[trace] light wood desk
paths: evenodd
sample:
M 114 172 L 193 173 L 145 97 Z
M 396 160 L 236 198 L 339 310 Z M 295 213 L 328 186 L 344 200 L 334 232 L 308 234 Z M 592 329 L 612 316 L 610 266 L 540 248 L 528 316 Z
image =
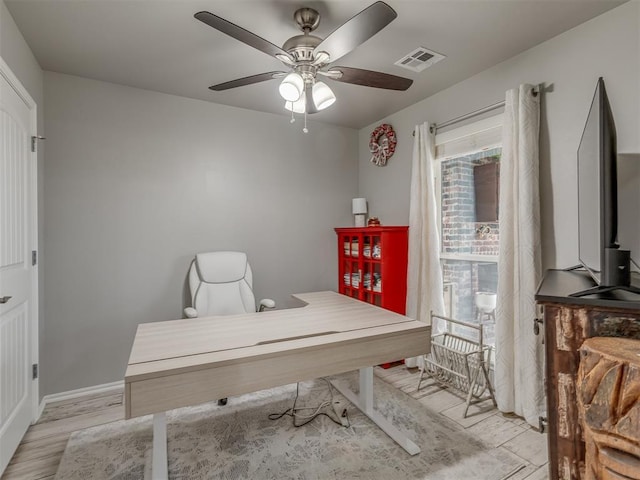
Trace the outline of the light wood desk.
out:
M 431 327 L 423 323 L 333 292 L 318 292 L 293 295 L 306 303 L 305 307 L 239 315 L 199 318 L 140 324 L 135 337 L 125 377 L 125 415 L 126 419 L 154 413 L 153 479 L 167 479 L 165 411 L 309 379 L 360 369 L 360 391 L 358 395 L 339 385 L 333 385 L 411 455 L 419 453 L 420 449 L 373 408 L 373 365 L 428 353 Z

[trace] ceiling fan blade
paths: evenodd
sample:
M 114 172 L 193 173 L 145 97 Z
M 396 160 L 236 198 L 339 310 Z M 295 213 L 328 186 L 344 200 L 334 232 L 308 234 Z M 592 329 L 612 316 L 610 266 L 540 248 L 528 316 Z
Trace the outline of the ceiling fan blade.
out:
M 394 90 L 406 90 L 412 85 L 413 80 L 406 78 L 380 72 L 373 71 L 350 67 L 337 66 L 332 68 L 325 74 L 330 78 L 336 81 L 353 84 L 378 88 Z M 340 76 L 339 74 L 333 72 L 340 72 Z
M 274 56 L 278 55 L 284 58 L 287 58 L 294 62 L 290 55 L 279 47 L 247 30 L 207 11 L 202 11 L 195 14 L 194 17 L 199 20 L 215 29 L 228 35 L 269 55 Z
M 305 108 L 307 114 L 313 114 L 318 112 L 318 109 L 317 109 L 313 99 L 312 87 L 312 83 L 306 83 L 305 88 L 305 96 L 306 104 Z
M 249 76 L 226 82 L 211 86 L 209 89 L 216 91 L 221 91 L 229 89 L 253 84 L 285 76 L 288 72 L 281 72 L 277 71 L 275 72 L 270 72 Z
M 335 30 L 320 43 L 314 50 L 314 54 L 324 51 L 330 54 L 330 62 L 333 62 L 351 51 L 374 35 L 386 26 L 397 17 L 397 13 L 388 5 L 381 1 L 374 3 L 353 17 Z

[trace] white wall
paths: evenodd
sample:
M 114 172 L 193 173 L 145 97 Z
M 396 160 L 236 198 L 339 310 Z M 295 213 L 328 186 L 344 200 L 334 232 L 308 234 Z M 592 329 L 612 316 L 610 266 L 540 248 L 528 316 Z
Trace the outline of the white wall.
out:
M 357 131 L 311 122 L 309 135 L 302 133 L 300 124 L 290 125 L 288 117 L 250 111 L 71 76 L 45 72 L 47 151 L 45 170 L 45 324 L 41 390 L 46 394 L 122 379 L 137 323 L 181 318 L 186 274 L 190 262 L 196 252 L 229 249 L 247 251 L 253 270 L 256 296 L 274 298 L 281 308 L 288 306 L 290 293 L 336 288 L 336 237 L 332 227 L 351 224 L 350 201 L 357 191 Z
M 503 100 L 505 91 L 522 83 L 544 83 L 552 89 L 542 97 L 540 166 L 543 263 L 545 268 L 561 268 L 577 264 L 577 192 L 576 153 L 598 76 L 604 77 L 617 127 L 619 153 L 639 153 L 640 146 L 640 2 L 633 0 L 504 62 L 359 131 L 360 156 L 359 163 L 359 194 L 369 200 L 371 215 L 378 215 L 384 224 L 406 224 L 408 220 L 410 173 L 414 126 L 424 122 L 439 123 Z M 386 167 L 377 167 L 369 162 L 368 142 L 370 133 L 381 122 L 392 123 L 398 136 L 398 148 Z M 638 225 L 639 205 L 621 205 L 620 217 L 621 223 L 620 239 L 624 247 L 631 247 L 635 257 L 640 256 L 640 238 L 635 237 L 633 245 L 625 245 L 629 238 L 624 226 Z M 625 162 L 632 158 L 640 161 L 638 156 L 625 156 Z M 640 190 L 640 176 L 635 187 Z M 422 74 L 429 75 L 429 68 Z
M 0 1 L 0 55 L 18 78 L 41 109 L 42 98 L 43 94 L 43 73 L 33 54 L 16 25 L 11 15 L 3 1 Z

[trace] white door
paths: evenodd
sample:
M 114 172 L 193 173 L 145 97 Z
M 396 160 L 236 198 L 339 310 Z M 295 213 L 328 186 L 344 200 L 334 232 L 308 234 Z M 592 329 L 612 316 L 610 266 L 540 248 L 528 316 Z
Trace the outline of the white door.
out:
M 34 351 L 37 315 L 37 282 L 36 269 L 32 265 L 32 249 L 35 244 L 36 210 L 34 203 L 36 158 L 31 152 L 31 132 L 34 132 L 35 105 L 0 58 L 0 474 L 4 471 L 15 450 L 34 416 L 34 398 L 37 394 L 37 384 L 32 381 L 32 362 L 36 355 Z

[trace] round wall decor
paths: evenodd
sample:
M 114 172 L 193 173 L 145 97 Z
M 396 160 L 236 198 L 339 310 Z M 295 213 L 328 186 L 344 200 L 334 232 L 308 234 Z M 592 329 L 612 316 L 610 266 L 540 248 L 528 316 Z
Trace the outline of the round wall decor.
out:
M 385 166 L 389 158 L 394 154 L 397 141 L 395 133 L 391 125 L 387 124 L 382 124 L 374 129 L 370 137 L 369 146 L 371 154 L 372 152 L 371 162 L 378 166 Z

